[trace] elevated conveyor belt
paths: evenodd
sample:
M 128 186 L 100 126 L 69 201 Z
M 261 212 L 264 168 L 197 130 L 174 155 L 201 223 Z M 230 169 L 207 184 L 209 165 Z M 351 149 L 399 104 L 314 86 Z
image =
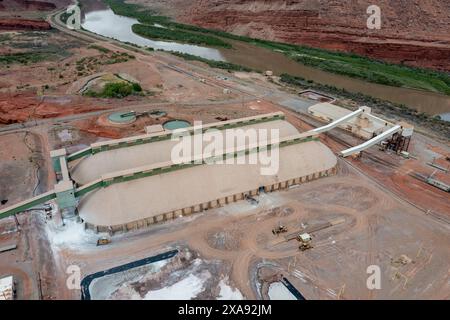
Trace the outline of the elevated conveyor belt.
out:
M 311 141 L 317 139 L 317 134 L 309 132 L 292 136 L 281 139 L 276 139 L 272 141 L 259 142 L 248 146 L 243 146 L 236 148 L 226 149 L 212 153 L 206 153 L 192 157 L 180 159 L 180 163 L 174 164 L 173 162 L 159 163 L 147 166 L 135 168 L 118 172 L 114 172 L 104 175 L 99 179 L 85 185 L 77 189 L 75 193 L 77 198 L 81 197 L 97 189 L 107 187 L 113 184 L 125 182 L 145 178 L 150 176 L 159 175 L 196 166 L 209 164 L 229 158 L 233 158 L 259 152 L 263 150 L 274 148 L 280 148 L 292 145 Z
M 397 125 L 396 125 L 383 133 L 372 139 L 362 144 L 348 149 L 340 152 L 340 156 L 345 157 L 347 157 L 365 150 L 378 143 L 381 142 L 390 137 L 396 133 L 402 130 L 401 126 Z
M 126 138 L 96 143 L 92 144 L 87 148 L 67 156 L 67 161 L 70 162 L 101 152 L 122 148 L 125 148 L 143 144 L 162 141 L 171 139 L 174 134 L 170 131 L 165 131 L 167 132 L 152 134 L 148 134 Z M 261 115 L 225 121 L 202 125 L 200 129 L 204 132 L 210 129 L 224 130 L 273 121 L 280 120 L 284 120 L 286 116 L 281 112 L 276 112 L 274 113 Z M 192 134 L 200 128 L 194 126 L 188 128 L 180 129 L 177 131 Z
M 287 137 L 283 139 L 276 139 L 237 148 L 225 149 L 215 154 L 211 153 L 207 153 L 191 158 L 183 159 L 182 163 L 176 164 L 171 162 L 154 164 L 154 165 L 132 169 L 120 172 L 116 172 L 105 175 L 100 179 L 91 182 L 75 190 L 75 197 L 79 198 L 99 188 L 104 188 L 116 183 L 120 183 L 171 172 L 188 168 L 195 166 L 208 164 L 220 159 L 232 158 L 268 149 L 284 147 L 317 139 L 317 134 L 310 132 L 306 132 L 298 135 Z M 39 196 L 25 201 L 0 211 L 0 219 L 8 217 L 27 210 L 51 200 L 57 198 L 57 191 L 53 190 Z
M 360 108 L 360 109 L 345 116 L 325 126 L 314 129 L 312 132 L 319 133 L 323 133 L 329 131 L 334 128 L 358 116 L 364 112 L 364 109 Z
M 2 210 L 0 210 L 0 219 L 2 219 L 13 215 L 27 210 L 54 199 L 56 198 L 56 194 L 54 190 L 48 192 L 33 198 L 26 200 Z

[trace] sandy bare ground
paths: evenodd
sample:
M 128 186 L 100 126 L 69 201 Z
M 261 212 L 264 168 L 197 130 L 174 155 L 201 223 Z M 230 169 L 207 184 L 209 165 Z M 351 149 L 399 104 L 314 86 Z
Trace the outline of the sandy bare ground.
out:
M 233 287 L 238 288 L 246 298 L 262 298 L 256 284 L 260 279 L 259 271 L 262 267 L 271 270 L 276 277 L 283 273 L 308 299 L 370 299 L 427 298 L 448 299 L 449 226 L 435 215 L 449 216 L 448 195 L 425 184 L 408 180 L 410 169 L 430 174 L 426 162 L 436 156 L 441 163 L 449 152 L 447 146 L 418 134 L 414 137 L 412 151 L 419 160 L 402 160 L 398 156 L 380 153 L 375 146 L 358 161 L 340 161 L 338 175 L 303 185 L 297 188 L 260 197 L 258 206 L 243 202 L 153 227 L 139 232 L 116 236 L 109 247 L 96 247 L 97 235 L 89 234 L 79 239 L 55 242 L 54 233 L 47 240 L 44 216 L 40 213 L 19 215 L 24 232 L 14 232 L 14 219 L 1 221 L 0 246 L 17 241 L 19 249 L 0 256 L 0 273 L 12 273 L 19 278 L 19 298 L 79 298 L 79 290 L 68 290 L 65 285 L 67 265 L 78 264 L 84 276 L 99 271 L 166 251 L 171 248 L 189 248 L 204 259 L 221 261 L 230 268 L 226 272 Z M 65 99 L 67 86 L 56 86 L 52 99 L 54 109 L 41 108 L 40 116 L 56 118 L 30 123 L 30 115 L 35 115 L 36 102 L 20 116 L 30 127 L 26 130 L 15 127 L 0 137 L 2 144 L 7 146 L 0 155 L 3 165 L 14 165 L 12 177 L 2 166 L 0 179 L 10 199 L 25 199 L 37 183 L 32 162 L 26 162 L 32 153 L 20 142 L 26 131 L 35 136 L 35 144 L 40 146 L 44 171 L 40 180 L 43 191 L 52 187 L 53 178 L 49 171 L 48 150 L 66 146 L 72 151 L 104 138 L 125 137 L 142 133 L 146 125 L 162 123 L 166 118 L 156 119 L 142 118 L 130 126 L 112 127 L 104 120 L 107 115 L 116 110 L 135 110 L 161 109 L 168 112 L 167 119 L 201 120 L 215 123 L 219 117 L 231 119 L 282 110 L 287 114 L 287 119 L 301 131 L 313 128 L 311 121 L 277 105 L 276 99 L 270 96 L 277 87 L 254 75 L 226 81 L 216 81 L 217 72 L 158 53 L 150 56 L 136 54 L 136 61 L 121 64 L 125 71 L 151 88 L 155 85 L 162 98 L 109 101 L 88 100 L 90 104 L 77 100 L 84 109 L 73 117 L 67 118 L 64 112 L 74 106 Z M 294 232 L 302 230 L 302 225 L 315 225 L 335 218 L 345 218 L 345 223 L 313 234 L 314 249 L 301 253 L 296 242 L 283 242 L 270 231 L 281 222 Z M 355 145 L 361 141 L 338 130 L 322 137 L 322 141 L 335 152 L 342 150 L 350 144 Z M 380 265 L 382 272 L 382 290 L 370 291 L 366 289 L 367 267 L 373 264 Z M 76 235 L 56 218 L 46 226 L 53 225 L 71 237 Z M 411 258 L 411 263 L 400 265 L 395 262 L 401 254 Z M 231 87 L 236 96 L 221 95 L 223 87 Z M 166 66 L 174 64 L 189 73 L 176 72 Z M 10 189 L 26 180 L 26 190 Z M 82 49 L 85 55 L 99 54 L 91 49 Z M 118 66 L 109 66 L 108 72 L 122 69 Z M 40 66 L 43 76 L 52 71 Z M 439 172 L 439 178 L 446 182 L 448 177 Z M 16 79 L 11 82 L 5 88 L 14 88 Z M 117 46 L 106 44 L 111 49 L 117 50 Z M 207 79 L 207 85 L 200 82 L 201 78 Z M 34 93 L 26 99 L 37 99 Z M 11 158 L 17 154 L 18 162 Z M 77 62 L 71 61 L 69 69 Z M 8 75 L 15 73 L 6 69 Z M 429 209 L 433 214 L 426 215 Z
M 61 257 L 66 261 L 80 264 L 84 275 L 141 258 L 175 247 L 188 247 L 199 254 L 203 259 L 220 260 L 231 265 L 230 279 L 246 298 L 258 298 L 261 294 L 255 290 L 254 276 L 260 266 L 270 265 L 289 278 L 308 299 L 337 299 L 339 290 L 341 299 L 447 298 L 449 293 L 447 264 L 450 254 L 447 244 L 449 240 L 449 228 L 406 203 L 394 199 L 346 164 L 342 162 L 339 176 L 319 180 L 287 191 L 259 196 L 260 203 L 256 206 L 242 202 L 195 216 L 156 226 L 146 231 L 118 236 L 110 247 L 98 248 L 88 243 L 59 248 Z M 285 242 L 271 233 L 271 229 L 282 223 L 294 232 L 302 230 L 302 224 L 313 226 L 336 218 L 345 218 L 344 223 L 313 234 L 314 249 L 306 252 L 300 252 L 296 241 Z M 376 292 L 366 289 L 367 266 L 379 265 L 382 271 L 382 289 Z M 399 266 L 393 263 L 400 255 L 406 255 L 412 259 L 411 264 Z
M 275 276 L 284 275 L 309 299 L 348 299 L 449 298 L 447 262 L 450 254 L 447 244 L 449 240 L 448 224 L 401 200 L 391 192 L 391 184 L 381 188 L 376 182 L 383 184 L 383 180 L 407 175 L 408 170 L 404 170 L 411 162 L 392 155 L 383 154 L 375 148 L 358 161 L 351 161 L 352 165 L 365 170 L 372 178 L 363 175 L 344 161 L 339 162 L 339 175 L 313 182 L 291 190 L 262 196 L 258 206 L 243 202 L 150 228 L 139 232 L 116 236 L 111 247 L 95 247 L 96 235 L 88 235 L 88 242 L 60 244 L 56 245 L 46 238 L 44 230 L 32 226 L 43 224 L 43 217 L 28 220 L 21 216 L 25 227 L 29 228 L 28 240 L 24 240 L 24 232 L 19 237 L 19 253 L 45 251 L 35 270 L 26 259 L 17 264 L 15 255 L 3 260 L 2 268 L 22 279 L 24 289 L 22 297 L 35 298 L 40 277 L 43 297 L 79 299 L 79 291 L 68 290 L 65 286 L 67 265 L 80 264 L 83 276 L 165 251 L 171 248 L 189 248 L 205 260 L 221 261 L 230 268 L 225 271 L 232 287 L 236 287 L 247 298 L 263 298 L 255 282 L 265 283 L 257 274 L 262 267 L 271 270 Z M 183 107 L 173 104 L 163 108 L 170 118 L 201 119 L 207 122 L 215 122 L 218 115 L 231 119 L 279 110 L 276 105 L 263 101 L 254 101 L 243 104 L 238 103 Z M 98 122 L 99 116 L 83 120 L 75 120 L 56 126 L 39 126 L 32 130 L 47 148 L 59 146 L 75 147 L 99 140 L 98 136 L 79 129 L 94 122 L 102 130 L 110 129 L 107 123 Z M 272 235 L 271 230 L 281 222 L 294 232 L 302 229 L 302 224 L 315 225 L 336 218 L 345 218 L 345 223 L 314 234 L 314 249 L 303 253 L 299 251 L 297 241 L 280 242 L 280 238 Z M 366 289 L 367 267 L 373 264 L 380 265 L 382 272 L 382 290 L 373 292 Z M 139 123 L 117 129 L 121 137 L 141 133 L 147 122 L 155 123 L 165 120 L 142 119 Z M 342 141 L 333 140 L 336 136 L 357 144 L 357 140 L 338 131 L 322 139 L 335 152 L 343 149 Z M 446 147 L 419 136 L 413 151 L 423 145 L 441 155 L 445 155 Z M 445 215 L 447 202 L 439 205 L 439 192 L 431 188 L 427 194 L 437 211 Z M 284 109 L 290 122 L 302 132 L 312 127 L 296 115 Z M 403 266 L 392 263 L 402 255 L 406 255 L 414 262 Z M 61 134 L 67 127 L 71 128 L 71 140 L 63 141 Z M 51 273 L 58 274 L 54 285 L 44 284 Z M 15 148 L 23 148 L 16 152 L 27 158 L 26 149 L 18 143 L 13 143 Z M 424 151 L 416 165 L 422 166 L 429 158 Z M 405 193 L 404 198 L 415 203 L 421 199 Z M 375 166 L 373 156 L 380 157 L 385 160 Z M 46 271 L 39 272 L 41 263 L 47 263 Z M 12 241 L 8 236 L 0 241 L 3 245 Z M 396 173 L 385 178 L 381 172 Z M 396 163 L 395 167 L 389 167 L 388 163 Z M 55 224 L 59 226 L 61 222 L 56 219 Z M 418 185 L 425 190 L 428 186 Z M 28 171 L 34 167 L 30 163 Z

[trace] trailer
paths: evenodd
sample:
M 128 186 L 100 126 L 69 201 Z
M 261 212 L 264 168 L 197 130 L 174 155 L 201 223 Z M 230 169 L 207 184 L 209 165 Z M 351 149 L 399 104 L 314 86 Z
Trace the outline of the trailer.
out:
M 8 277 L 1 278 L 0 281 L 0 301 L 3 300 L 14 300 L 15 298 L 16 291 L 15 290 L 14 280 L 13 276 L 6 276 Z

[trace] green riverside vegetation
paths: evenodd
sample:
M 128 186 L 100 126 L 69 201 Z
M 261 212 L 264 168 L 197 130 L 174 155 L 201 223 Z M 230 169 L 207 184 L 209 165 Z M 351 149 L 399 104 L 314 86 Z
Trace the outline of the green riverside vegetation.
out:
M 450 95 L 450 76 L 447 74 L 424 69 L 414 68 L 406 66 L 391 64 L 373 60 L 361 56 L 329 52 L 308 48 L 300 48 L 289 52 L 288 55 L 293 59 L 305 65 L 309 66 L 330 72 L 364 80 L 370 82 L 392 86 L 414 88 L 429 91 L 439 92 Z
M 171 51 L 170 53 L 177 56 L 189 61 L 199 61 L 208 64 L 210 67 L 215 68 L 222 69 L 230 71 L 239 71 L 248 72 L 257 71 L 250 68 L 243 66 L 227 62 L 212 60 L 189 54 L 179 52 Z
M 173 22 L 167 17 L 161 16 L 136 4 L 128 4 L 121 0 L 104 0 L 116 14 L 135 18 L 142 24 L 133 27 L 133 31 L 140 34 L 151 38 L 162 39 L 208 45 L 227 47 L 232 45 L 226 43 L 223 39 L 227 39 L 244 42 L 282 53 L 299 63 L 333 73 L 360 79 L 369 82 L 398 87 L 404 87 L 418 89 L 450 95 L 450 74 L 431 70 L 411 67 L 403 65 L 387 63 L 349 53 L 344 53 L 296 45 L 251 38 L 243 36 L 234 35 L 226 32 Z M 149 26 L 158 23 L 166 28 L 161 28 Z
M 283 53 L 292 59 L 302 64 L 323 70 L 329 72 L 360 79 L 374 83 L 399 87 L 406 87 L 442 93 L 450 96 L 450 74 L 441 72 L 388 63 L 352 54 L 330 51 L 303 46 L 280 43 L 230 34 L 222 31 L 204 29 L 200 27 L 176 24 L 178 28 L 185 30 L 191 30 L 197 32 L 203 32 L 230 39 L 245 42 L 275 51 Z
M 201 34 L 199 34 L 177 30 L 146 25 L 140 24 L 136 24 L 132 26 L 133 32 L 144 37 L 152 39 L 174 41 L 191 44 L 211 46 L 218 47 L 231 48 L 231 45 L 218 38 L 213 37 Z
M 127 4 L 122 0 L 104 0 L 111 8 L 115 14 L 135 18 L 141 23 L 133 25 L 133 32 L 147 38 L 159 40 L 163 40 L 174 41 L 191 44 L 228 48 L 233 48 L 230 44 L 218 38 L 203 34 L 184 31 L 178 28 L 172 28 L 171 23 L 169 18 L 155 15 L 156 14 L 148 10 L 144 10 L 141 6 L 134 4 Z M 164 27 L 157 27 L 153 24 L 159 24 Z

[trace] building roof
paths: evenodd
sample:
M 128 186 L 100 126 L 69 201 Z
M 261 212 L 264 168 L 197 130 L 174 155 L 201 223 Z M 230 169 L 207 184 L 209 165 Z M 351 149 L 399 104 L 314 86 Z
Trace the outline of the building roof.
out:
M 13 300 L 14 296 L 14 284 L 12 275 L 7 277 L 3 278 L 0 279 L 0 300 Z
M 74 166 L 70 173 L 73 180 L 82 185 L 98 179 L 103 175 L 114 172 L 122 171 L 138 167 L 141 167 L 153 164 L 171 161 L 171 153 L 174 147 L 178 143 L 177 141 L 165 140 L 151 143 L 101 152 L 84 159 Z M 256 130 L 267 129 L 269 134 L 271 129 L 278 129 L 280 138 L 292 136 L 298 134 L 297 129 L 289 123 L 283 120 L 277 120 L 239 127 L 244 130 L 252 129 Z M 238 142 L 237 147 L 241 146 Z
M 99 226 L 117 226 L 133 222 L 226 197 L 282 182 L 334 168 L 337 163 L 335 155 L 324 145 L 318 141 L 310 141 L 279 148 L 280 154 L 279 170 L 276 175 L 268 176 L 261 175 L 261 164 L 253 165 L 249 164 L 241 165 L 223 165 L 219 164 L 198 166 L 112 185 L 93 192 L 82 198 L 78 209 L 81 217 L 88 223 Z
M 351 125 L 356 127 L 360 130 L 364 131 L 371 134 L 374 133 L 379 133 L 383 131 L 386 127 L 386 121 L 371 115 L 371 109 L 367 107 L 361 107 L 367 110 L 362 117 L 357 117 L 353 118 L 346 122 L 341 125 L 341 127 L 346 127 L 347 125 Z M 329 103 L 320 103 L 309 107 L 308 111 L 315 116 L 323 119 L 330 122 L 337 120 L 353 112 L 352 111 Z
M 279 119 L 245 125 L 243 120 L 232 120 L 241 127 L 235 128 L 248 133 L 250 129 L 261 134 L 256 141 L 235 141 L 235 146 L 229 146 L 225 137 L 218 138 L 223 144 L 222 149 L 213 156 L 230 153 L 236 156 L 234 164 L 202 164 L 195 166 L 173 166 L 171 154 L 178 141 L 166 140 L 99 152 L 80 161 L 72 170 L 72 178 L 80 184 L 92 183 L 92 181 L 114 181 L 117 177 L 121 182 L 111 184 L 91 192 L 81 198 L 78 208 L 79 214 L 84 221 L 92 225 L 106 227 L 116 227 L 218 200 L 299 178 L 308 176 L 334 168 L 337 163 L 336 157 L 327 147 L 317 140 L 311 139 L 315 134 L 310 133 L 300 134 L 296 128 L 286 121 Z M 269 162 L 261 161 L 260 156 L 264 154 L 266 142 L 278 137 L 270 135 L 272 129 L 278 130 L 280 142 L 287 141 L 279 149 L 279 158 L 268 158 Z M 211 152 L 206 141 L 200 150 L 194 150 L 193 143 L 191 147 L 196 158 L 204 159 L 211 156 Z M 263 175 L 263 169 L 271 165 L 270 160 L 274 160 L 275 172 L 270 175 Z M 171 168 L 162 174 L 158 171 L 153 175 L 145 175 L 154 168 Z M 258 158 L 256 162 L 248 162 L 250 156 L 244 152 L 250 150 L 260 150 L 249 154 Z M 136 173 L 143 175 L 137 179 L 127 179 Z M 192 142 L 194 138 L 189 136 L 188 141 Z M 244 164 L 238 164 L 242 159 Z
M 319 103 L 312 106 L 308 108 L 308 112 L 317 114 L 322 117 L 328 119 L 329 121 L 333 121 L 341 118 L 353 112 L 349 110 L 335 105 L 327 102 L 323 102 L 325 103 Z

